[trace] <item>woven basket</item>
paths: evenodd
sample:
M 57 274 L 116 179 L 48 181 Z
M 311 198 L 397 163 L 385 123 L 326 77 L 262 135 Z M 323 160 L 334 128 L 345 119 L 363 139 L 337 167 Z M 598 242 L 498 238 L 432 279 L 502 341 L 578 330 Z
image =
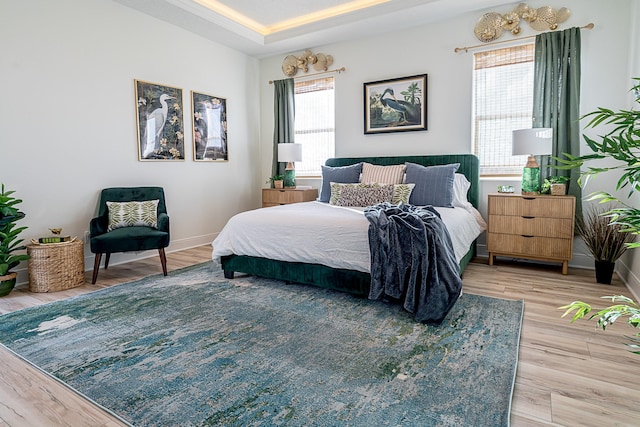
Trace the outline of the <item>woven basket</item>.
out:
M 84 253 L 83 244 L 80 240 L 71 242 L 48 244 L 33 244 L 27 246 L 27 252 L 31 257 L 28 263 L 29 285 L 30 292 L 52 292 L 64 290 L 79 286 L 85 283 L 84 270 Z

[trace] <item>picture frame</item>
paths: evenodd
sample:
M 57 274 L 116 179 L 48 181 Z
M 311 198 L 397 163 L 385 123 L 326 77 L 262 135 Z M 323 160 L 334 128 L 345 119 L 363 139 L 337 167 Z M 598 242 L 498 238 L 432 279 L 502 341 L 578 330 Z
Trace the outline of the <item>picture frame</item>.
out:
M 193 143 L 193 157 L 194 161 L 210 161 L 223 162 L 228 161 L 227 128 L 227 100 L 224 98 L 191 90 Z
M 138 161 L 184 161 L 184 126 L 182 89 L 161 84 L 143 81 L 134 79 L 136 106 Z
M 364 134 L 370 134 L 409 131 L 427 131 L 427 74 L 409 76 L 371 82 L 363 83 L 364 99 Z

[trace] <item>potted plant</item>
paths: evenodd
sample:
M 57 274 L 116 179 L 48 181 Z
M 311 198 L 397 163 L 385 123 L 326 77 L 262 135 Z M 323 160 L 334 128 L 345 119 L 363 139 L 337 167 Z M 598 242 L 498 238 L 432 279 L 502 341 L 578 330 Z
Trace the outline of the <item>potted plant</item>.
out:
M 284 187 L 284 175 L 280 174 L 276 174 L 269 178 L 266 182 L 267 183 L 271 183 L 274 189 L 275 188 L 280 189 Z
M 14 192 L 5 190 L 4 184 L 2 184 L 0 194 L 0 296 L 4 296 L 10 293 L 15 285 L 17 273 L 11 271 L 12 268 L 16 266 L 21 262 L 29 259 L 29 255 L 25 254 L 15 254 L 16 251 L 24 249 L 20 244 L 24 240 L 19 238 L 19 234 L 28 227 L 17 227 L 16 221 L 24 218 L 25 214 L 15 207 L 23 201 L 12 196 Z
M 595 272 L 597 283 L 610 284 L 611 282 L 616 260 L 626 251 L 629 243 L 633 242 L 635 235 L 630 233 L 624 232 L 621 224 L 612 221 L 612 217 L 609 213 L 612 209 L 607 209 L 603 211 L 590 207 L 584 211 L 583 217 L 578 217 L 576 227 L 584 242 L 594 259 Z
M 541 194 L 562 195 L 566 195 L 566 183 L 568 182 L 569 178 L 565 176 L 550 176 L 544 180 L 542 187 Z
M 592 153 L 581 156 L 572 156 L 564 153 L 564 159 L 556 158 L 562 165 L 559 169 L 581 168 L 587 163 L 593 160 L 606 159 L 615 160 L 613 166 L 597 167 L 588 167 L 581 172 L 579 184 L 583 185 L 590 177 L 606 171 L 623 171 L 617 182 L 616 190 L 629 189 L 629 197 L 640 188 L 640 137 L 640 110 L 634 109 L 616 111 L 602 107 L 584 116 L 592 119 L 586 126 L 594 128 L 601 124 L 612 126 L 610 130 L 597 141 L 584 135 L 584 138 Z M 620 317 L 628 317 L 628 322 L 632 327 L 640 328 L 640 311 L 635 301 L 623 296 L 606 296 L 601 298 L 611 299 L 616 304 L 600 309 L 588 319 L 598 318 L 598 325 L 604 329 Z M 611 210 L 607 213 L 610 223 L 620 224 L 622 232 L 633 235 L 640 234 L 640 210 L 629 204 L 625 204 L 607 192 L 594 192 L 589 199 L 604 202 L 615 202 L 622 205 Z M 572 322 L 585 316 L 592 310 L 591 306 L 581 301 L 575 301 L 560 309 L 566 309 L 563 317 L 575 310 Z M 635 349 L 640 348 L 640 332 L 634 337 L 628 337 L 633 343 L 628 345 Z M 634 78 L 636 83 L 630 90 L 637 94 L 640 90 L 640 78 Z M 635 241 L 627 244 L 627 248 L 640 248 L 640 242 Z M 640 97 L 636 96 L 635 102 L 640 103 Z M 633 352 L 639 354 L 639 350 Z

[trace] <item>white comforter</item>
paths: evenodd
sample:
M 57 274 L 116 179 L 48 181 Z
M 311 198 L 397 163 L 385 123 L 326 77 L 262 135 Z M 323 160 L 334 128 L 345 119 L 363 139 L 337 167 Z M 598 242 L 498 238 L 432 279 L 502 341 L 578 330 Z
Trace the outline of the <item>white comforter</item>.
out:
M 363 213 L 364 208 L 353 208 L 339 207 L 315 201 L 270 207 L 244 212 L 233 216 L 213 242 L 212 259 L 218 263 L 221 256 L 235 254 L 287 261 L 319 264 L 334 267 L 370 273 L 370 258 L 368 238 L 369 223 Z M 473 208 L 437 208 L 452 238 L 456 258 L 458 263 L 469 249 L 470 245 L 485 229 L 486 225 L 478 211 Z

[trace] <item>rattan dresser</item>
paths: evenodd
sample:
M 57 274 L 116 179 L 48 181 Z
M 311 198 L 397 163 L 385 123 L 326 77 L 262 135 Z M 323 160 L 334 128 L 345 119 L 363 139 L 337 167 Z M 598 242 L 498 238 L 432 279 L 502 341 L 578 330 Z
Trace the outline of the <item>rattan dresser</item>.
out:
M 562 262 L 562 274 L 568 274 L 568 262 L 572 257 L 574 230 L 575 204 L 575 196 L 550 196 L 544 195 L 532 196 L 516 194 L 490 194 L 488 200 L 488 213 L 487 248 L 489 255 L 489 265 L 493 265 L 495 256 L 505 256 L 516 258 L 556 261 Z
M 75 240 L 70 242 L 45 244 L 32 244 L 27 246 L 27 252 L 31 257 L 28 262 L 29 288 L 30 292 L 51 292 L 65 290 L 85 284 L 84 269 L 84 253 L 83 242 Z

